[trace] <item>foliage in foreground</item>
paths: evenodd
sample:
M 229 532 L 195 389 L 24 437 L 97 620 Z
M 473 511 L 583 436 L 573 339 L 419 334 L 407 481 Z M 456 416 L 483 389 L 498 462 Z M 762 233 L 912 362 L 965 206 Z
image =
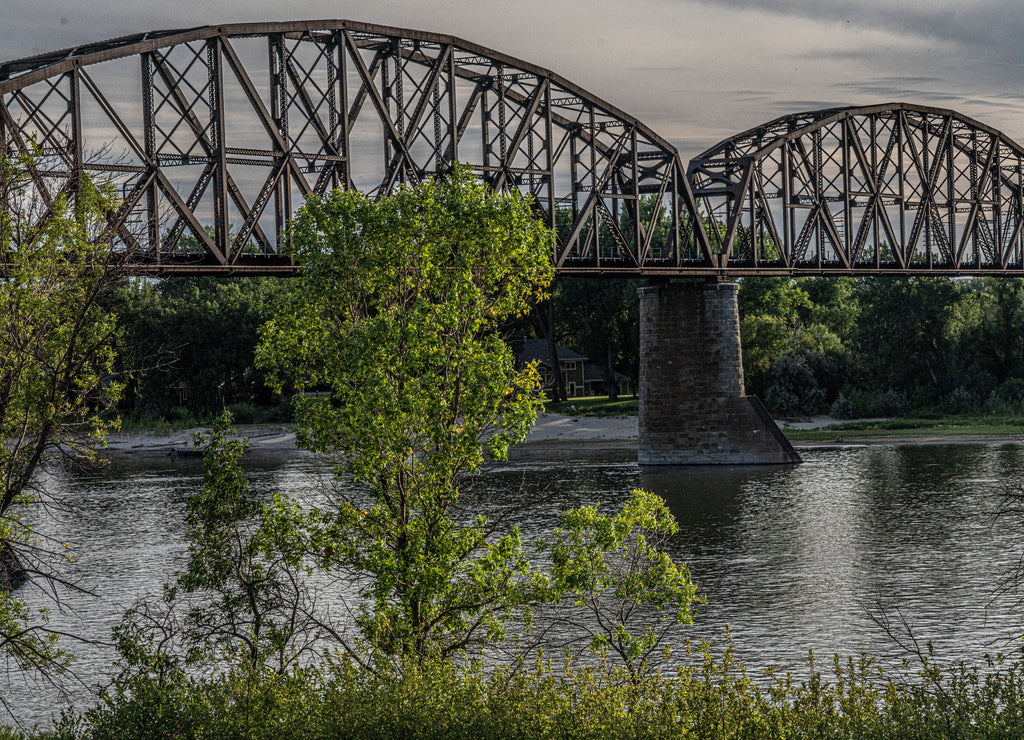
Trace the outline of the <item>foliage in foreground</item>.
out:
M 404 738 L 772 738 L 795 737 L 834 738 L 932 738 L 1019 737 L 1024 730 L 1024 656 L 1010 662 L 994 657 L 983 670 L 958 666 L 942 671 L 927 665 L 908 683 L 892 680 L 869 659 L 834 661 L 827 675 L 811 670 L 806 679 L 769 675 L 755 683 L 735 661 L 730 648 L 718 657 L 705 647 L 686 658 L 686 665 L 673 676 L 654 675 L 638 683 L 603 667 L 555 669 L 542 660 L 487 672 L 478 667 L 428 662 L 395 672 L 371 673 L 345 661 L 322 670 L 297 671 L 283 675 L 239 672 L 200 682 L 181 673 L 134 678 L 117 686 L 100 707 L 75 720 L 68 719 L 54 735 L 65 738 Z
M 440 658 L 480 643 L 501 638 L 511 610 L 534 599 L 541 584 L 523 552 L 518 530 L 507 530 L 468 504 L 462 490 L 466 475 L 475 473 L 486 457 L 502 459 L 510 446 L 524 439 L 540 408 L 536 368 L 516 369 L 513 355 L 497 333 L 505 321 L 526 313 L 550 280 L 551 235 L 519 195 L 493 193 L 466 169 L 457 168 L 443 181 L 429 181 L 378 200 L 344 190 L 308 200 L 294 223 L 292 255 L 304 268 L 263 330 L 257 359 L 276 388 L 295 387 L 296 434 L 300 446 L 318 453 L 344 453 L 339 478 L 351 473 L 366 495 L 342 483 L 332 492 L 333 500 L 312 515 L 321 527 L 314 533 L 324 570 L 354 574 L 364 603 L 355 621 L 365 640 L 380 654 Z
M 615 515 L 603 515 L 594 506 L 583 506 L 563 512 L 550 542 L 541 542 L 541 549 L 550 551 L 551 590 L 572 608 L 558 616 L 559 625 L 576 627 L 595 654 L 605 657 L 612 656 L 624 666 L 631 681 L 639 681 L 651 674 L 651 657 L 676 626 L 692 624 L 692 610 L 697 601 L 696 588 L 685 565 L 677 565 L 664 550 L 670 538 L 678 532 L 678 525 L 661 496 L 636 488 L 626 503 Z
M 30 609 L 15 589 L 26 581 L 54 596 L 68 585 L 63 567 L 73 557 L 68 543 L 38 530 L 28 515 L 31 508 L 67 506 L 70 502 L 56 500 L 35 474 L 45 465 L 92 461 L 112 425 L 103 414 L 116 403 L 122 387 L 114 366 L 117 322 L 104 303 L 120 277 L 119 261 L 106 240 L 107 213 L 117 203 L 111 188 L 82 179 L 75 200 L 59 197 L 47 206 L 35 197 L 27 169 L 30 159 L 0 159 L 0 191 L 5 207 L 0 210 L 0 264 L 7 265 L 0 287 L 0 665 L 52 677 L 64 671 L 72 656 L 57 645 L 56 635 L 46 628 L 47 612 Z M 0 705 L 6 706 L 6 697 L 0 691 Z
M 304 557 L 308 549 L 301 524 L 302 516 L 297 504 L 275 495 L 272 502 L 260 501 L 251 495 L 247 479 L 239 465 L 246 440 L 229 438 L 231 415 L 226 411 L 215 423 L 209 436 L 197 435 L 195 444 L 205 446 L 203 490 L 189 498 L 187 513 L 189 555 L 186 567 L 178 572 L 176 582 L 165 590 L 164 603 L 170 619 L 176 607 L 189 606 L 177 629 L 166 629 L 168 635 L 184 644 L 179 645 L 189 665 L 231 663 L 248 667 L 267 666 L 281 674 L 296 661 L 317 633 L 308 615 L 311 598 L 304 582 Z M 121 627 L 122 653 L 135 648 L 122 642 L 132 637 L 132 622 L 137 629 L 144 614 L 130 614 Z M 175 622 L 164 619 L 164 625 L 170 627 Z

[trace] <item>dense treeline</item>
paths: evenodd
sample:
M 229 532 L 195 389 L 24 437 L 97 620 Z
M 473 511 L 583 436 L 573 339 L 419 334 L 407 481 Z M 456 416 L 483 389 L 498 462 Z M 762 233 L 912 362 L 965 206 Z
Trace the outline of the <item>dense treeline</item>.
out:
M 742 281 L 739 295 L 746 390 L 761 397 L 775 415 L 794 416 L 827 413 L 842 417 L 894 416 L 912 411 L 942 413 L 1017 412 L 1024 402 L 1024 285 L 1019 279 L 968 279 L 885 277 L 841 278 L 747 278 Z
M 968 279 L 884 277 L 858 278 L 809 278 L 764 277 L 741 279 L 739 298 L 746 387 L 779 416 L 803 416 L 826 412 L 839 417 L 897 416 L 912 412 L 948 413 L 1015 412 L 1024 407 L 1024 281 L 1011 278 Z M 285 280 L 264 278 L 178 278 L 164 281 L 134 280 L 124 286 L 118 304 L 130 366 L 144 369 L 133 380 L 122 407 L 141 419 L 204 420 L 228 406 L 241 422 L 288 418 L 288 408 L 268 390 L 253 358 L 260 328 Z M 639 371 L 637 279 L 559 278 L 553 287 L 551 313 L 556 342 L 583 354 L 606 374 L 613 369 L 631 377 L 635 389 Z M 505 333 L 545 337 L 550 323 L 544 306 L 529 319 L 509 327 Z
M 221 278 L 197 277 L 154 281 L 141 278 L 124 283 L 114 305 L 122 325 L 123 364 L 136 370 L 121 410 L 143 423 L 163 418 L 172 421 L 208 420 L 227 407 L 241 423 L 288 418 L 288 408 L 264 384 L 264 373 L 255 366 L 254 358 L 259 328 L 268 317 L 274 294 L 281 293 L 283 280 L 267 278 Z

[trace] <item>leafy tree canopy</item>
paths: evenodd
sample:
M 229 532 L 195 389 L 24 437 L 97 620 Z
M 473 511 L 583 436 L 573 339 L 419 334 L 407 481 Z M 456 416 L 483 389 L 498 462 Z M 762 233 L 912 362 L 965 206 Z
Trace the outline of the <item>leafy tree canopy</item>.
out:
M 318 452 L 344 452 L 344 469 L 366 488 L 367 499 L 345 494 L 336 509 L 320 512 L 326 564 L 350 568 L 367 577 L 360 626 L 369 643 L 384 654 L 445 656 L 481 637 L 501 637 L 501 618 L 535 582 L 515 530 L 499 536 L 483 515 L 469 521 L 459 513 L 460 477 L 477 469 L 487 454 L 501 459 L 510 445 L 524 438 L 539 409 L 538 376 L 533 366 L 517 371 L 510 351 L 496 332 L 503 322 L 528 310 L 551 279 L 552 235 L 534 218 L 526 201 L 516 194 L 494 194 L 459 167 L 444 181 L 434 181 L 376 200 L 348 190 L 308 200 L 295 222 L 292 252 L 304 270 L 264 329 L 258 357 L 279 389 L 290 383 L 300 393 L 295 406 L 299 444 Z
M 144 370 L 137 375 L 134 386 L 136 410 L 145 415 L 169 415 L 176 405 L 197 413 L 214 412 L 233 403 L 268 402 L 270 394 L 263 384 L 263 375 L 253 367 L 259 327 L 267 317 L 266 308 L 268 296 L 278 289 L 279 281 L 271 278 L 239 278 L 177 277 L 159 281 L 137 280 L 127 284 L 121 293 L 117 308 L 122 318 L 126 343 L 131 351 L 126 360 L 134 367 Z
M 115 372 L 116 320 L 103 304 L 119 279 L 118 259 L 106 240 L 106 215 L 115 205 L 113 190 L 82 179 L 73 200 L 60 197 L 47 204 L 40 201 L 25 172 L 31 161 L 0 160 L 0 187 L 5 208 L 0 209 L 0 264 L 5 265 L 0 285 L 0 653 L 24 669 L 34 669 L 51 676 L 64 668 L 69 656 L 56 647 L 56 636 L 45 630 L 45 613 L 32 614 L 15 590 L 27 577 L 49 591 L 63 583 L 61 563 L 72 557 L 67 543 L 35 531 L 27 515 L 29 507 L 43 503 L 60 505 L 66 502 L 53 501 L 37 474 L 44 463 L 93 459 L 112 423 L 103 413 L 115 404 L 123 388 Z

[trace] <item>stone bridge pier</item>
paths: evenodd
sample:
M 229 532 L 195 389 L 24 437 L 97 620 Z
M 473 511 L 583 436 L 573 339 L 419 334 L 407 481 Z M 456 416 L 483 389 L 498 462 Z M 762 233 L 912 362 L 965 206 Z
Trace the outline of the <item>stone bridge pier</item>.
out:
M 797 463 L 802 460 L 756 397 L 745 395 L 741 354 L 736 283 L 721 281 L 697 281 L 674 283 L 664 281 L 640 287 L 640 349 L 639 462 L 643 465 L 761 464 Z

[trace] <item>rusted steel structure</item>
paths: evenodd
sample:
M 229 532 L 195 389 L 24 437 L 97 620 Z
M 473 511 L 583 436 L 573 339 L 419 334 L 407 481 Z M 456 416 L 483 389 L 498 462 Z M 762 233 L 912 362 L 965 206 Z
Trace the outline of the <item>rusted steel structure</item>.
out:
M 231 25 L 146 33 L 0 64 L 0 137 L 7 152 L 37 151 L 32 176 L 37 192 L 46 201 L 73 190 L 79 173 L 103 173 L 121 186 L 123 206 L 109 217 L 110 230 L 129 252 L 136 270 L 153 274 L 246 272 L 287 274 L 295 269 L 285 256 L 286 222 L 307 195 L 343 186 L 376 195 L 444 173 L 457 161 L 468 163 L 495 189 L 519 188 L 560 237 L 552 259 L 561 270 L 665 271 L 701 259 L 705 243 L 676 149 L 640 122 L 547 70 L 454 37 L 347 21 L 316 21 Z
M 745 274 L 1024 274 L 1022 242 L 1022 149 L 999 132 L 951 111 L 900 104 L 789 115 L 720 143 L 684 167 L 675 148 L 639 121 L 548 70 L 451 36 L 339 20 L 214 26 L 144 33 L 0 64 L 0 144 L 7 153 L 32 152 L 32 186 L 44 203 L 73 190 L 83 172 L 111 178 L 121 190 L 123 206 L 109 216 L 109 231 L 140 274 L 290 274 L 297 269 L 285 255 L 286 223 L 306 196 L 338 186 L 376 195 L 446 173 L 457 160 L 468 164 L 493 188 L 521 190 L 559 237 L 551 259 L 562 274 L 738 276 Z
M 824 110 L 782 117 L 715 145 L 689 163 L 688 175 L 708 227 L 711 255 L 730 273 L 758 272 L 860 274 L 895 272 L 906 274 L 1024 274 L 1022 250 L 1022 192 L 1024 188 L 1024 149 L 998 131 L 952 111 L 905 104 L 890 104 L 862 108 Z

